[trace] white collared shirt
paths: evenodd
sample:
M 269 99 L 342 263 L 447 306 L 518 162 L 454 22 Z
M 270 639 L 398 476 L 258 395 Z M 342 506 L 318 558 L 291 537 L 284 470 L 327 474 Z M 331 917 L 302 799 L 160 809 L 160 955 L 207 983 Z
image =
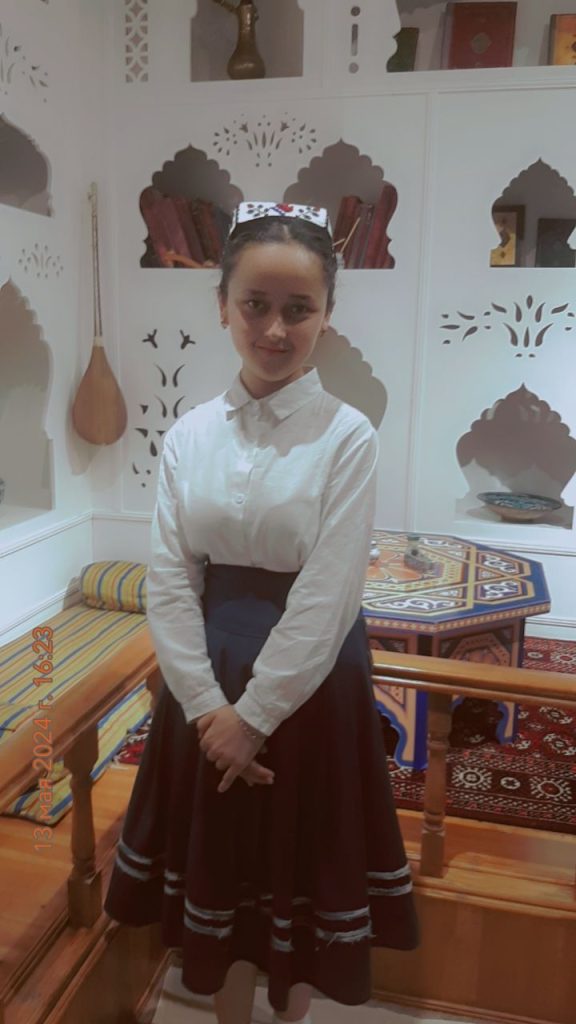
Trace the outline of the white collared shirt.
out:
M 204 589 L 205 561 L 300 573 L 289 593 L 284 614 L 270 632 L 253 666 L 253 676 L 235 707 L 244 720 L 268 736 L 312 695 L 334 666 L 341 646 L 360 611 L 368 566 L 375 509 L 378 437 L 369 420 L 360 412 L 323 390 L 317 368 L 307 368 L 303 376 L 263 399 L 253 399 L 237 375 L 228 391 L 184 414 L 165 434 L 151 534 L 151 555 L 147 579 L 147 617 L 164 681 L 182 706 L 187 723 L 228 703 L 216 679 L 208 656 L 201 599 Z

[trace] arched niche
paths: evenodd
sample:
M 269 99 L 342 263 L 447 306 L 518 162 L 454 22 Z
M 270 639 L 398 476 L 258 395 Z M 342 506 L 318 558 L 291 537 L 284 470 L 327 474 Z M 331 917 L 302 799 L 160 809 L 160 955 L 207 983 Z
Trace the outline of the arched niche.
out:
M 204 151 L 189 145 L 163 164 L 163 168 L 152 175 L 152 186 L 147 186 L 140 195 L 141 214 L 147 197 L 154 190 L 154 201 L 159 203 L 157 213 L 153 214 L 155 227 L 150 227 L 150 215 L 148 222 L 143 214 L 148 234 L 145 240 L 146 250 L 140 261 L 142 267 L 154 267 L 170 265 L 161 260 L 159 252 L 165 241 L 168 248 L 193 258 L 196 235 L 200 235 L 200 245 L 209 248 L 203 241 L 203 232 L 207 231 L 211 237 L 217 236 L 222 241 L 226 238 L 229 220 L 233 210 L 243 199 L 242 191 L 231 183 L 230 174 L 213 159 L 209 159 Z M 192 206 L 193 200 L 213 204 L 212 212 L 204 213 L 199 225 Z M 154 242 L 151 236 L 155 229 L 159 233 Z M 167 199 L 167 203 L 161 203 L 162 198 Z M 184 262 L 176 265 L 185 266 Z
M 21 131 L 17 126 L 0 116 L 0 203 L 12 206 L 35 213 L 47 216 L 52 216 L 51 196 L 48 191 L 50 172 L 48 161 L 31 138 Z
M 492 206 L 492 216 L 495 226 L 495 246 L 490 255 L 490 265 L 494 267 L 576 267 L 576 194 L 566 179 L 542 159 L 538 159 L 510 182 Z
M 499 518 L 477 500 L 477 494 L 486 491 L 506 491 L 536 494 L 562 500 L 562 494 L 576 471 L 576 442 L 560 415 L 547 403 L 523 385 L 482 413 L 458 442 L 456 449 L 458 461 L 469 487 L 469 493 L 456 505 L 458 513 L 492 521 Z M 563 504 L 562 508 L 543 519 L 541 523 L 571 529 L 573 521 L 574 508 Z
M 304 14 L 296 0 L 269 0 L 257 4 L 259 16 L 256 25 L 256 35 L 257 47 L 266 69 L 266 78 L 289 77 L 301 76 L 303 72 Z M 191 81 L 212 81 L 228 79 L 227 64 L 236 47 L 238 35 L 238 24 L 237 17 L 212 0 L 197 0 L 197 12 L 191 20 Z
M 390 250 L 390 238 L 388 230 L 396 208 L 398 193 L 394 185 L 386 180 L 383 169 L 374 163 L 368 155 L 361 154 L 357 147 L 340 140 L 328 147 L 298 173 L 298 181 L 290 185 L 284 192 L 284 202 L 317 205 L 327 208 L 335 237 L 341 233 L 339 229 L 342 198 L 358 196 L 365 205 L 375 207 L 372 222 L 379 239 L 378 252 L 383 256 L 379 263 L 369 260 L 362 265 L 367 269 L 376 265 L 387 269 L 395 266 L 395 260 Z M 382 204 L 378 222 L 375 216 L 378 204 Z M 358 215 L 363 216 L 359 209 L 352 219 Z M 357 230 L 363 230 L 360 222 Z
M 43 427 L 51 373 L 51 354 L 25 298 L 9 279 L 0 290 L 0 476 L 4 481 L 4 499 L 0 506 L 0 529 L 31 517 L 53 507 L 53 479 L 52 446 Z
M 360 350 L 352 346 L 346 337 L 337 333 L 333 328 L 329 328 L 325 334 L 319 338 L 309 362 L 316 367 L 323 385 L 326 391 L 362 412 L 368 417 L 375 429 L 378 429 L 384 417 L 388 402 L 388 396 L 384 385 L 373 373 L 372 367 L 364 359 Z

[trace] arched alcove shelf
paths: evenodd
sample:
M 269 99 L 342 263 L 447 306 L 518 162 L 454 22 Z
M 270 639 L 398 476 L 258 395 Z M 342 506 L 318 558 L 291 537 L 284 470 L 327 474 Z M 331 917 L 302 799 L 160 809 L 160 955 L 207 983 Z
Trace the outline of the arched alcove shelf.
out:
M 510 182 L 492 207 L 492 216 L 500 242 L 490 253 L 490 265 L 494 267 L 576 267 L 576 195 L 565 177 L 543 160 L 539 158 Z
M 389 226 L 396 208 L 398 196 L 395 186 L 386 180 L 383 169 L 372 162 L 369 156 L 360 153 L 358 148 L 341 140 L 327 148 L 299 172 L 297 181 L 289 186 L 284 193 L 284 202 L 311 204 L 327 208 L 334 233 L 335 244 L 349 237 L 345 252 L 346 266 L 354 270 L 371 268 L 390 269 L 395 266 L 395 260 L 390 250 Z
M 259 53 L 264 62 L 267 78 L 303 76 L 304 14 L 296 0 L 274 0 L 257 4 L 256 40 Z M 193 82 L 228 80 L 227 64 L 237 45 L 238 31 L 237 17 L 212 0 L 197 0 L 197 12 L 191 20 L 191 77 Z
M 41 330 L 25 298 L 9 279 L 0 289 L 0 477 L 4 482 L 4 496 L 0 506 L 0 530 L 53 508 L 53 480 L 52 447 L 43 426 L 50 379 L 51 359 L 48 346 L 42 337 Z
M 374 374 L 373 369 L 364 359 L 361 351 L 353 346 L 346 337 L 337 333 L 332 327 L 319 339 L 309 362 L 316 367 L 325 390 L 364 413 L 371 422 L 375 429 L 378 429 L 384 417 L 388 402 L 388 398 L 385 386 Z
M 48 190 L 50 171 L 47 159 L 38 148 L 33 140 L 16 126 L 0 115 L 0 203 L 16 207 L 31 212 L 47 216 L 52 216 L 51 197 Z
M 227 235 L 232 211 L 243 198 L 241 190 L 232 184 L 229 173 L 220 167 L 216 160 L 208 158 L 205 152 L 189 145 L 164 164 L 161 170 L 154 173 L 151 186 L 147 186 L 140 195 L 140 209 L 148 231 L 146 250 L 140 260 L 141 267 L 172 267 L 201 266 L 207 259 L 213 265 L 219 261 L 222 246 Z M 171 253 L 181 258 L 172 258 Z
M 477 495 L 488 490 L 536 494 L 562 501 L 562 494 L 576 471 L 576 441 L 559 415 L 543 400 L 523 385 L 482 413 L 458 442 L 455 453 L 469 488 L 467 495 L 456 503 L 456 516 L 500 523 L 499 517 L 478 500 Z M 544 525 L 572 529 L 574 509 L 563 503 L 562 508 L 539 521 Z
M 498 45 L 495 66 L 536 67 L 553 63 L 549 50 L 551 26 L 550 18 L 559 11 L 557 0 L 540 0 L 536 3 L 524 0 L 518 4 L 513 34 L 512 56 L 510 61 L 502 53 L 507 51 Z M 414 70 L 418 71 L 437 70 L 445 67 L 445 38 L 448 20 L 446 0 L 397 0 L 398 14 L 403 28 L 417 29 L 417 37 Z M 482 37 L 482 30 L 479 26 L 476 52 L 481 58 L 489 46 Z M 399 48 L 401 53 L 407 55 L 413 42 L 405 37 Z M 405 67 L 406 59 L 404 55 L 404 60 L 395 70 L 411 70 Z M 496 43 L 498 43 L 497 26 L 495 22 Z M 575 10 L 574 5 L 568 4 L 568 10 Z

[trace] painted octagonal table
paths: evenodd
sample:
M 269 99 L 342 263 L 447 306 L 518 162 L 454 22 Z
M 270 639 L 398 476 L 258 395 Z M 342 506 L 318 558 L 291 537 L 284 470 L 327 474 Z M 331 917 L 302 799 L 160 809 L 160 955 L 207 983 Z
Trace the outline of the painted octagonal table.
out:
M 541 563 L 505 551 L 452 536 L 434 535 L 416 535 L 375 529 L 373 552 L 362 603 L 371 648 L 376 649 L 513 666 L 521 664 L 525 617 L 550 611 L 550 599 Z M 379 711 L 388 718 L 399 735 L 394 757 L 398 765 L 420 769 L 427 766 L 426 729 L 427 694 L 405 687 L 374 685 L 374 694 Z M 517 723 L 517 705 L 499 702 L 500 719 L 496 734 L 501 743 L 515 738 Z M 461 703 L 463 698 L 454 699 L 453 707 Z M 487 702 L 467 702 L 487 706 Z

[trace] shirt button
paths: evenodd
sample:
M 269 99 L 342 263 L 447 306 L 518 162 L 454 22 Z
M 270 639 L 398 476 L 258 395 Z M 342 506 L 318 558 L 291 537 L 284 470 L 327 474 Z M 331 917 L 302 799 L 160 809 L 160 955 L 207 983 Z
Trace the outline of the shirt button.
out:
M 237 494 L 234 499 L 236 504 L 240 504 L 244 503 L 245 497 L 241 494 Z

